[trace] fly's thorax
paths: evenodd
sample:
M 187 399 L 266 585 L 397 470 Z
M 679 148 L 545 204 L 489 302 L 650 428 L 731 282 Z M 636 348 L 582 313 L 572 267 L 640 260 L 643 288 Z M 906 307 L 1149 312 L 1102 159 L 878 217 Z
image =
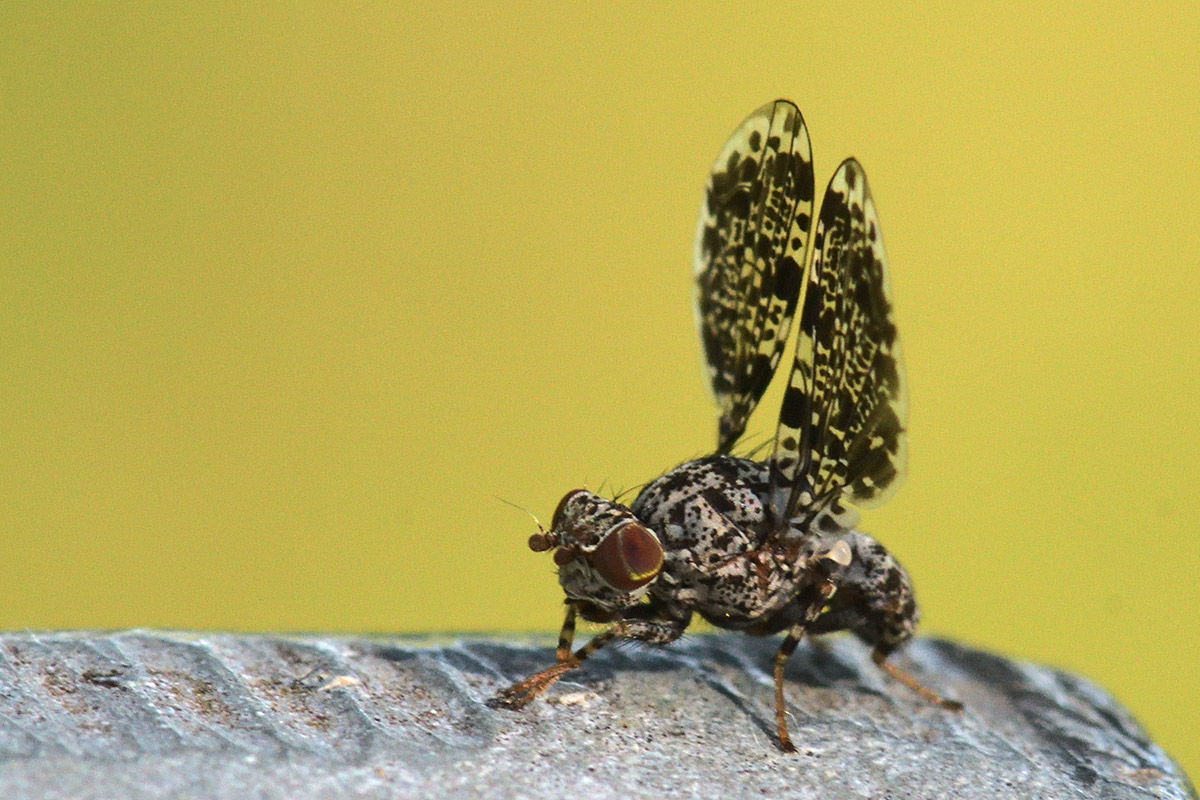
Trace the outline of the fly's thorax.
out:
M 582 489 L 566 493 L 554 514 L 549 532 L 535 534 L 530 539 L 530 548 L 536 551 L 554 550 L 553 558 L 559 569 L 559 580 L 568 597 L 587 601 L 604 609 L 616 610 L 630 607 L 640 601 L 662 570 L 664 559 L 663 549 L 657 535 L 647 527 L 625 506 Z

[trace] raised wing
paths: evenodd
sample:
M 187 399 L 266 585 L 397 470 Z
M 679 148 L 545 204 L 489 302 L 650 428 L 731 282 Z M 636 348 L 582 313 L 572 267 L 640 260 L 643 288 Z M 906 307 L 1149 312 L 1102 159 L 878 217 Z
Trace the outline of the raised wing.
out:
M 803 281 L 802 270 L 811 222 L 814 189 L 810 144 L 803 118 L 795 105 L 782 99 L 756 110 L 736 130 L 712 166 L 695 241 L 696 316 L 712 390 L 719 411 L 718 452 L 728 452 L 744 430 L 749 417 L 771 380 L 786 342 Z
M 824 198 L 814 236 L 813 260 L 805 290 L 794 365 L 783 400 L 771 464 L 770 506 L 775 524 L 781 526 L 799 514 L 809 518 L 843 498 L 863 508 L 882 503 L 899 486 L 905 470 L 907 406 L 900 349 L 889 290 L 879 222 L 862 167 L 853 159 L 846 159 L 835 172 Z

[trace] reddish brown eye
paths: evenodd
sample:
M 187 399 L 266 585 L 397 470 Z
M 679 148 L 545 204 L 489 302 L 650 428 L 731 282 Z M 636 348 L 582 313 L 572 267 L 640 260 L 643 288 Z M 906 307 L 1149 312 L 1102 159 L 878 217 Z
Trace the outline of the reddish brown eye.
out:
M 565 507 L 572 498 L 587 490 L 581 489 L 577 489 L 569 492 L 561 499 L 552 517 L 551 526 L 551 531 L 561 530 L 560 525 Z
M 589 556 L 589 563 L 610 586 L 621 591 L 633 591 L 647 584 L 657 576 L 663 565 L 663 549 L 654 534 L 636 522 L 628 522 L 607 535 Z

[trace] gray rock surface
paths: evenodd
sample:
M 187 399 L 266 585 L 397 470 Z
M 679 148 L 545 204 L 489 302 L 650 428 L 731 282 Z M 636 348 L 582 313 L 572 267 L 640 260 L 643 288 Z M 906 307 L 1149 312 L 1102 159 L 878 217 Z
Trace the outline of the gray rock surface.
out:
M 939 692 L 967 703 L 961 715 L 933 707 L 881 675 L 857 641 L 841 639 L 800 646 L 787 672 L 791 733 L 801 752 L 786 756 L 775 747 L 771 663 L 775 642 L 731 634 L 696 636 L 660 651 L 623 648 L 604 652 L 522 712 L 493 710 L 484 703 L 496 690 L 552 662 L 551 644 L 461 637 L 443 640 L 324 636 L 265 636 L 137 632 L 0 635 L 0 798 L 146 798 L 605 797 L 992 798 L 1195 798 L 1186 777 L 1112 698 L 1085 679 L 932 640 L 917 640 L 899 660 Z

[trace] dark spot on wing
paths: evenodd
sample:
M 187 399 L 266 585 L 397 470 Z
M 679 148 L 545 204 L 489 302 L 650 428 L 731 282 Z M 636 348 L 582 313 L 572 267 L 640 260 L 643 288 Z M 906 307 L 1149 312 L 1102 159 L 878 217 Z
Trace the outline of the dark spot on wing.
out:
M 789 428 L 798 429 L 805 425 L 808 408 L 807 398 L 802 390 L 793 386 L 788 386 L 782 403 L 779 420 L 781 425 Z

